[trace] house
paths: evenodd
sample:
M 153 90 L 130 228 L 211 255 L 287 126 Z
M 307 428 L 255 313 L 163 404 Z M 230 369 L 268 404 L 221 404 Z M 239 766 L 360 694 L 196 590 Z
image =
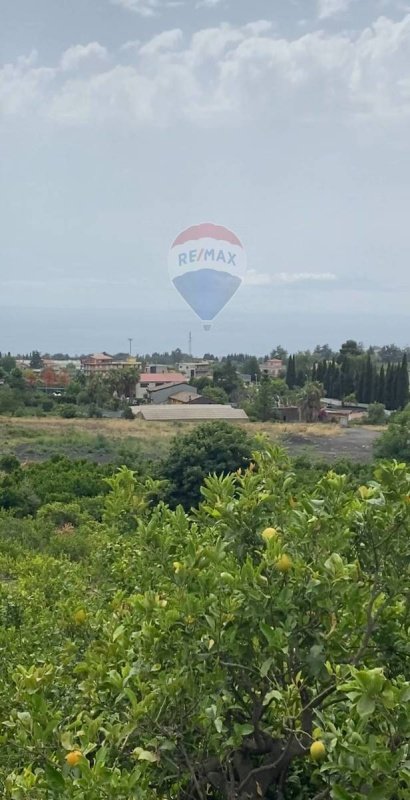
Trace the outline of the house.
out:
M 168 403 L 173 404 L 182 404 L 199 405 L 197 404 L 206 405 L 213 405 L 217 402 L 206 397 L 201 395 L 194 390 L 190 391 L 184 390 L 186 391 L 179 391 L 175 394 L 170 395 Z
M 136 400 L 146 400 L 154 390 L 182 384 L 184 386 L 188 381 L 183 375 L 177 372 L 152 373 L 146 372 L 141 374 L 136 386 Z M 166 402 L 168 398 L 158 401 L 161 402 Z M 154 400 L 152 401 L 156 404 L 159 404 Z
M 81 360 L 76 358 L 70 359 L 59 359 L 43 358 L 42 361 L 44 367 L 48 367 L 52 369 L 60 370 L 69 368 L 73 370 L 81 370 Z
M 189 362 L 183 362 L 177 365 L 177 369 L 190 380 L 191 379 L 197 379 L 203 377 L 208 378 L 212 378 L 213 371 L 211 362 L 207 361 L 191 361 Z
M 366 415 L 366 411 L 362 409 L 346 408 L 326 408 L 321 411 L 320 417 L 323 421 L 330 422 L 339 423 L 346 426 L 351 421 L 363 419 Z
M 169 402 L 171 397 L 179 392 L 187 390 L 196 393 L 196 390 L 188 385 L 185 381 L 180 378 L 179 382 L 175 382 L 151 386 L 146 388 L 146 393 L 145 397 L 148 402 L 157 405 L 163 404 Z
M 144 372 L 152 374 L 158 374 L 167 373 L 175 370 L 170 365 L 153 363 L 151 364 L 147 364 Z
M 109 372 L 114 369 L 137 368 L 141 365 L 136 359 L 130 356 L 125 359 L 117 359 L 105 352 L 94 354 L 81 358 L 81 370 L 85 375 L 102 374 Z
M 219 420 L 236 421 L 247 421 L 248 417 L 243 409 L 236 409 L 229 405 L 209 404 L 165 404 L 163 405 L 152 405 L 132 407 L 134 415 L 139 419 L 150 421 L 178 421 L 193 422 Z
M 266 375 L 273 378 L 277 378 L 280 377 L 284 369 L 284 365 L 282 359 L 270 359 L 261 364 L 261 370 L 262 374 Z
M 276 419 L 280 422 L 288 423 L 301 422 L 301 410 L 299 406 L 279 406 L 275 409 L 275 413 Z

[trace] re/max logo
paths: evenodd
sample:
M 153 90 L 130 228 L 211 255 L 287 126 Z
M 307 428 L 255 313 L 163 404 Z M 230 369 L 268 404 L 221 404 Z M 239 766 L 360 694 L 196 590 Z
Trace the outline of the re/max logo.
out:
M 237 253 L 227 252 L 221 249 L 219 251 L 212 248 L 208 249 L 202 248 L 200 251 L 194 249 L 184 253 L 179 253 L 179 266 L 195 263 L 202 261 L 207 262 L 221 262 L 230 265 L 236 266 L 236 261 Z

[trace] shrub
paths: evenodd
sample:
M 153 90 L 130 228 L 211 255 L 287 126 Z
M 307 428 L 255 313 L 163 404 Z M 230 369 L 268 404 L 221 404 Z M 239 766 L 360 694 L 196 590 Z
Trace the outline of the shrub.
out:
M 76 418 L 77 416 L 77 409 L 75 405 L 69 403 L 60 406 L 59 413 L 62 418 L 69 419 Z
M 373 425 L 379 425 L 384 424 L 386 420 L 385 407 L 382 403 L 372 403 L 368 409 L 367 419 L 367 423 Z
M 199 425 L 195 430 L 184 435 L 175 437 L 172 441 L 170 451 L 160 470 L 160 474 L 169 482 L 169 488 L 167 496 L 169 502 L 173 507 L 181 503 L 186 509 L 197 504 L 201 497 L 200 489 L 205 477 L 213 473 L 220 475 L 246 467 L 251 457 L 252 447 L 252 441 L 248 435 L 243 429 L 224 422 L 213 422 Z

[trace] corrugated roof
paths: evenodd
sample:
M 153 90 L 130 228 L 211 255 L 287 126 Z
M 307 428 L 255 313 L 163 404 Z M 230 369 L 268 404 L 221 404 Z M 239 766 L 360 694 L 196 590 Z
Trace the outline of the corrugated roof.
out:
M 215 405 L 176 405 L 159 405 L 137 406 L 132 407 L 133 413 L 139 418 L 149 421 L 199 421 L 225 419 L 228 420 L 249 420 L 244 410 L 240 409 L 235 409 L 231 406 L 214 404 Z
M 172 372 L 168 373 L 141 373 L 139 379 L 140 383 L 187 383 L 187 378 L 183 375 L 176 372 Z
M 189 389 L 190 388 L 186 381 L 179 380 L 178 382 L 167 384 L 166 386 L 162 385 L 149 389 L 149 393 L 153 395 L 166 389 L 171 389 L 169 388 L 175 387 L 175 392 L 181 390 L 182 392 L 182 387 Z M 192 390 L 194 392 L 196 391 L 193 387 Z M 178 388 L 181 387 L 181 389 Z
M 174 394 L 170 395 L 170 399 L 176 400 L 185 403 L 187 403 L 194 399 L 200 398 L 200 394 L 194 391 L 191 392 L 187 391 L 179 391 Z

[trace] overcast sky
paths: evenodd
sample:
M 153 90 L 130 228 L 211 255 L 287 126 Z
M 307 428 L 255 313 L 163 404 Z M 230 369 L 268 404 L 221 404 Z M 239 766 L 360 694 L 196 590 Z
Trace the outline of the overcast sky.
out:
M 126 336 L 133 336 L 135 350 L 186 348 L 190 328 L 196 351 L 252 350 L 263 354 L 280 341 L 292 349 L 354 336 L 365 341 L 409 343 L 410 251 L 410 3 L 391 0 L 101 0 L 0 0 L 1 74 L 0 79 L 0 350 L 118 350 L 126 347 Z M 208 219 L 234 229 L 247 249 L 249 277 L 208 335 L 170 283 L 167 271 L 167 249 L 180 230 Z

